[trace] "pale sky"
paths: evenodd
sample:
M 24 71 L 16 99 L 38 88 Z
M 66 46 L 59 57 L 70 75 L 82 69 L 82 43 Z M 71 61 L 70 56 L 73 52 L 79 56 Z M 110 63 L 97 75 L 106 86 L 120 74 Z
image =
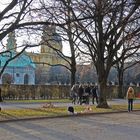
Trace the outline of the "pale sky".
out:
M 62 42 L 63 45 L 63 49 L 62 50 L 64 54 L 69 56 L 70 55 L 69 46 L 66 42 Z M 13 0 L 0 0 L 0 11 L 1 11 L 5 8 L 7 4 L 8 4 Z M 21 41 L 23 45 L 23 41 L 25 44 L 25 42 L 29 42 L 27 41 L 29 40 L 27 36 L 23 36 L 21 39 L 21 37 L 17 37 L 17 43 L 18 45 L 21 44 Z M 32 50 L 33 49 L 29 49 L 29 51 L 39 52 L 40 48 L 41 47 L 37 47 L 35 48 Z M 6 37 L 3 41 L 4 45 L 6 45 L 7 41 L 6 42 L 7 38 Z M 30 40 L 39 41 L 38 37 L 35 37 L 35 39 L 32 39 Z M 2 25 L 1 21 L 0 23 L 0 27 Z M 3 46 L 0 46 L 0 51 L 2 47 Z M 32 38 L 34 38 L 33 36 Z

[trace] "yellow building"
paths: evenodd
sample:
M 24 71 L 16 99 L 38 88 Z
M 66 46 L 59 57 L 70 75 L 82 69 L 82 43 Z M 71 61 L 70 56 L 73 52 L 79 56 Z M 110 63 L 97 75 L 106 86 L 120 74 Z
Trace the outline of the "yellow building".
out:
M 36 65 L 36 79 L 41 79 L 39 83 L 43 83 L 42 84 L 46 83 L 49 76 L 49 70 L 51 67 L 51 65 L 64 64 L 64 60 L 60 57 L 55 49 L 60 50 L 58 51 L 62 52 L 62 40 L 59 34 L 57 33 L 56 32 L 56 27 L 52 25 L 53 26 L 44 26 L 44 27 L 41 40 L 41 44 L 40 53 L 28 53 L 28 54 L 32 59 L 33 61 Z M 51 48 L 53 47 L 54 49 Z
M 45 71 L 47 71 L 49 69 L 49 65 L 46 64 L 54 65 L 57 64 L 62 64 L 64 62 L 62 58 L 59 56 L 55 50 L 50 47 L 52 47 L 56 49 L 57 49 L 62 52 L 62 40 L 59 34 L 57 33 L 56 32 L 56 27 L 52 25 L 50 26 L 44 26 L 41 42 L 41 48 L 40 53 L 28 53 L 34 62 L 35 64 L 39 64 L 39 66 L 43 66 Z

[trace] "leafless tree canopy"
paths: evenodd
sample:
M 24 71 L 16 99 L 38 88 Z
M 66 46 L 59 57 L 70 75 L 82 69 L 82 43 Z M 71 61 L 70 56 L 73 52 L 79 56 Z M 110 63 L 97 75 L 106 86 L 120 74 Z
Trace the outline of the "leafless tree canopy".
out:
M 13 0 L 0 12 L 0 41 L 10 32 L 16 29 L 28 29 L 32 30 L 35 29 L 36 31 L 41 29 L 42 25 L 49 25 L 49 24 L 57 26 L 63 31 L 62 37 L 69 42 L 69 44 L 71 51 L 70 65 L 73 67 L 72 71 L 75 71 L 76 59 L 75 59 L 77 50 L 86 55 L 91 59 L 96 68 L 98 76 L 99 87 L 100 91 L 100 98 L 99 105 L 100 107 L 105 106 L 107 107 L 106 96 L 106 84 L 108 75 L 111 68 L 115 64 L 123 59 L 127 58 L 133 54 L 139 54 L 140 42 L 139 38 L 140 34 L 140 7 L 139 0 L 56 0 L 20 0 Z M 66 60 L 67 60 L 61 53 L 60 55 Z

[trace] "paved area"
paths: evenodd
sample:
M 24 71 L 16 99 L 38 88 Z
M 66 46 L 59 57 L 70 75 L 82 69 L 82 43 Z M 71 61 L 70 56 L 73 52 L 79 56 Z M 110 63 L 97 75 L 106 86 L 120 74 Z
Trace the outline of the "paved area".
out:
M 125 113 L 118 113 L 110 114 L 94 115 L 90 116 L 74 117 L 59 118 L 51 119 L 46 119 L 27 121 L 10 122 L 4 123 L 0 123 L 0 140 L 12 140 L 10 139 L 17 140 L 139 140 L 140 138 L 140 111 L 135 111 L 137 112 Z

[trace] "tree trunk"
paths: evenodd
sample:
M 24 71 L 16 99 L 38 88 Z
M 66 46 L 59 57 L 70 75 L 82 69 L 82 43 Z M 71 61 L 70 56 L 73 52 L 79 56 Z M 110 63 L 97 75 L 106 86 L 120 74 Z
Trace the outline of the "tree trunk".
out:
M 76 55 L 72 55 L 71 62 L 71 87 L 75 84 L 75 80 L 76 78 L 75 79 L 76 71 L 76 64 L 75 57 L 74 56 Z
M 99 102 L 97 106 L 97 108 L 110 108 L 108 105 L 106 96 L 107 94 L 107 89 L 106 82 L 104 81 L 100 82 L 99 83 L 98 89 L 99 91 Z
M 102 77 L 102 82 L 101 80 L 97 80 L 99 81 L 98 86 L 98 90 L 99 94 L 98 92 L 99 96 L 99 102 L 97 106 L 99 108 L 109 108 L 108 104 L 107 103 L 107 97 L 106 99 L 107 95 L 107 87 L 106 83 L 108 83 L 106 81 L 108 80 L 104 79 L 106 77 Z
M 123 91 L 123 70 L 119 69 L 121 70 L 118 70 L 118 86 L 119 84 L 118 91 L 118 98 L 124 98 Z
M 72 70 L 71 73 L 71 88 L 75 83 L 75 78 L 76 70 Z

